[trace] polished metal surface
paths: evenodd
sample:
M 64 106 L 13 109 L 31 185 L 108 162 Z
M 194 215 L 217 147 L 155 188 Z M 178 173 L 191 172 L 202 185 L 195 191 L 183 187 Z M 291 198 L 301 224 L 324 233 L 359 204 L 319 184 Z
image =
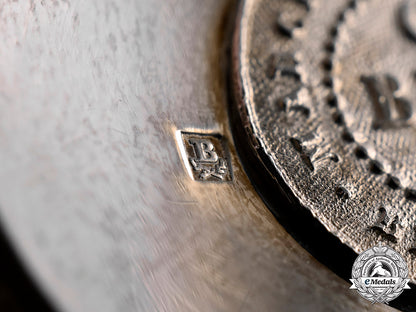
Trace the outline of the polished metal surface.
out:
M 393 311 L 388 307 L 371 304 L 349 290 L 349 285 L 314 259 L 280 226 L 251 186 L 237 158 L 228 122 L 225 74 L 222 66 L 226 61 L 223 45 L 227 40 L 225 28 L 236 4 L 231 1 L 203 0 L 162 1 L 104 0 L 80 1 L 22 1 L 4 1 L 0 6 L 0 164 L 0 209 L 1 223 L 31 276 L 56 308 L 61 311 L 102 311 Z M 190 176 L 177 139 L 178 130 L 190 133 L 219 133 L 227 140 L 233 179 L 225 183 L 198 182 Z
M 242 8 L 234 51 L 234 66 L 238 104 L 249 137 L 257 150 L 263 152 L 272 165 L 271 172 L 282 179 L 302 206 L 309 211 L 333 234 L 358 253 L 380 243 L 391 246 L 406 259 L 412 282 L 416 281 L 415 241 L 416 235 L 415 126 L 416 94 L 416 44 L 414 36 L 415 1 L 326 1 L 246 0 Z

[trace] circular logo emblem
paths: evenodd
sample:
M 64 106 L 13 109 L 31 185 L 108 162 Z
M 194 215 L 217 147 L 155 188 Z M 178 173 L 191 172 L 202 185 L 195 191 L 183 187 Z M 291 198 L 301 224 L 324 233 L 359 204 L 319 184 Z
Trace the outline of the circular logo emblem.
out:
M 372 302 L 386 303 L 396 298 L 402 293 L 404 289 L 411 289 L 407 284 L 409 282 L 408 275 L 408 271 L 406 263 L 400 255 L 391 248 L 384 246 L 375 246 L 360 254 L 354 263 L 352 270 L 351 289 L 356 289 L 361 296 Z

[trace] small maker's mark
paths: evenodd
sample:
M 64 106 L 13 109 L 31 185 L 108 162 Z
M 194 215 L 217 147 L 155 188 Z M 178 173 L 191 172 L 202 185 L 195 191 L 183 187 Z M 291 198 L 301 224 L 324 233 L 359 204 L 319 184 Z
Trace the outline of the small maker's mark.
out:
M 231 181 L 232 179 L 231 163 L 225 139 L 219 134 L 192 133 L 190 132 L 180 132 L 180 136 L 182 141 L 183 147 L 182 155 L 189 173 L 194 180 L 200 181 L 223 182 Z

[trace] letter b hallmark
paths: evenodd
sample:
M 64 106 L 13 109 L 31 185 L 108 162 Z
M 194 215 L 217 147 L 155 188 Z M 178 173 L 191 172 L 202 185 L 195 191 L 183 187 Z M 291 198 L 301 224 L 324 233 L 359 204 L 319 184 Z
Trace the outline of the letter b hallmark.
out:
M 218 134 L 203 134 L 187 132 L 178 132 L 177 136 L 179 144 L 183 144 L 181 151 L 185 165 L 190 175 L 194 180 L 212 182 L 223 182 L 232 181 L 231 163 L 226 142 L 222 136 Z

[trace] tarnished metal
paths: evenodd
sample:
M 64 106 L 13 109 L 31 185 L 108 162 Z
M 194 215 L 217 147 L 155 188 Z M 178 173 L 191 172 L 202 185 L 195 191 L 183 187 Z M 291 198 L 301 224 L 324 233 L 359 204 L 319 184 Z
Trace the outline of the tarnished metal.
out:
M 381 242 L 390 246 L 400 253 L 406 260 L 412 281 L 416 282 L 416 157 L 416 113 L 416 82 L 415 1 L 328 1 L 246 0 L 243 5 L 235 39 L 234 54 L 234 84 L 237 100 L 237 108 L 246 133 L 260 162 L 264 162 L 270 173 L 284 185 L 296 201 L 324 225 L 327 230 L 356 252 L 361 252 Z M 291 227 L 295 231 L 304 231 L 305 223 L 300 222 Z M 277 213 L 285 214 L 293 207 L 276 208 Z M 314 233 L 308 235 L 314 240 Z
M 393 311 L 388 307 L 374 306 L 349 290 L 349 284 L 334 274 L 303 249 L 278 223 L 254 190 L 244 172 L 236 154 L 227 116 L 226 80 L 223 68 L 228 59 L 222 45 L 228 40 L 225 24 L 233 21 L 234 2 L 213 0 L 151 1 L 126 0 L 56 1 L 22 1 L 3 1 L 0 7 L 0 95 L 0 214 L 3 227 L 28 272 L 57 310 L 74 312 L 147 311 Z M 220 154 L 218 141 L 214 147 L 218 157 L 228 158 L 233 174 L 226 183 L 210 183 L 196 180 L 190 175 L 185 162 L 197 157 L 191 150 L 184 160 L 178 132 L 182 133 L 221 136 L 230 154 Z M 216 157 L 204 155 L 209 161 Z

